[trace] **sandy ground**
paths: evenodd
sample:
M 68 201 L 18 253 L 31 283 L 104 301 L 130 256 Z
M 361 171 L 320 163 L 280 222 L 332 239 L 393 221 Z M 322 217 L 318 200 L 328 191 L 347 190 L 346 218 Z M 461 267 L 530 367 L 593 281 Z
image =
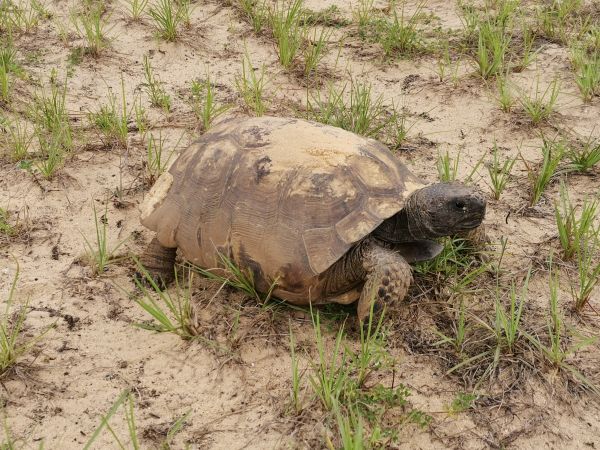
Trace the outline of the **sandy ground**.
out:
M 173 448 L 182 448 L 185 441 L 197 448 L 324 448 L 327 423 L 317 408 L 299 418 L 289 413 L 290 365 L 288 322 L 306 349 L 300 365 L 304 369 L 315 355 L 309 315 L 284 308 L 273 313 L 260 309 L 254 300 L 205 280 L 195 280 L 194 298 L 200 306 L 203 335 L 223 343 L 223 349 L 133 327 L 149 318 L 123 291 L 133 292 L 130 263 L 110 265 L 107 272 L 96 277 L 82 260 L 85 238 L 95 235 L 92 203 L 101 211 L 108 204 L 108 233 L 111 246 L 125 240 L 121 251 L 139 254 L 152 235 L 140 225 L 137 207 L 147 190 L 142 178 L 145 150 L 137 133 L 130 132 L 128 149 L 107 147 L 88 125 L 86 114 L 106 99 L 108 86 L 118 93 L 122 76 L 128 98 L 139 96 L 147 108 L 155 134 L 160 130 L 170 151 L 178 152 L 194 139 L 197 121 L 185 99 L 192 79 L 203 79 L 209 70 L 220 101 L 234 104 L 228 115 L 245 115 L 235 89 L 235 75 L 239 72 L 245 46 L 255 64 L 265 63 L 269 75 L 270 115 L 300 115 L 307 88 L 280 67 L 272 40 L 256 36 L 233 8 L 222 2 L 197 2 L 190 25 L 178 43 L 158 41 L 149 22 L 129 23 L 120 4 L 110 5 L 110 45 L 98 58 L 86 57 L 78 64 L 68 63 L 69 53 L 82 42 L 73 34 L 61 41 L 55 22 L 60 20 L 71 29 L 66 13 L 73 4 L 51 0 L 45 4 L 55 16 L 31 31 L 14 36 L 19 59 L 28 75 L 16 83 L 17 104 L 23 104 L 37 85 L 47 86 L 52 68 L 68 86 L 67 105 L 75 130 L 76 150 L 52 181 L 30 174 L 6 159 L 0 167 L 0 205 L 23 223 L 21 235 L 0 241 L 0 291 L 4 300 L 19 261 L 18 300 L 30 300 L 26 331 L 30 336 L 54 324 L 20 369 L 1 380 L 0 402 L 12 435 L 26 448 L 81 449 L 119 394 L 128 387 L 135 394 L 137 423 L 144 447 L 153 448 L 174 420 L 189 412 L 189 418 Z M 600 409 L 594 398 L 543 366 L 521 377 L 517 388 L 490 396 L 465 413 L 450 415 L 446 409 L 458 393 L 468 390 L 459 377 L 444 374 L 448 364 L 429 344 L 415 345 L 398 331 L 388 345 L 397 360 L 394 377 L 412 390 L 411 404 L 433 417 L 430 427 L 403 426 L 399 446 L 403 448 L 595 448 L 600 445 Z M 518 154 L 534 163 L 540 160 L 540 133 L 518 114 L 501 113 L 494 98 L 497 90 L 474 75 L 471 61 L 461 61 L 457 81 L 438 81 L 435 58 L 427 56 L 383 62 L 376 47 L 351 37 L 332 45 L 324 64 L 342 80 L 352 76 L 372 82 L 374 93 L 405 108 L 412 128 L 399 158 L 427 182 L 437 181 L 435 162 L 440 151 L 461 156 L 459 177 L 465 177 L 496 141 L 504 157 Z M 528 313 L 542 315 L 548 299 L 547 272 L 540 262 L 557 244 L 552 201 L 558 197 L 558 184 L 553 183 L 535 208 L 528 208 L 528 182 L 524 163 L 518 160 L 507 189 L 499 201 L 489 200 L 486 224 L 491 238 L 509 237 L 505 263 L 517 277 L 532 260 L 537 268 L 530 286 Z M 556 77 L 561 84 L 556 113 L 542 128 L 548 135 L 559 128 L 586 136 L 600 132 L 600 101 L 583 104 L 573 79 L 566 47 L 542 41 L 535 63 L 511 79 L 528 91 L 538 78 L 543 87 Z M 147 55 L 174 103 L 170 114 L 151 107 L 141 89 L 143 55 Z M 570 175 L 567 181 L 576 201 L 598 192 L 600 173 L 597 168 L 587 175 Z M 460 28 L 454 4 L 431 0 L 425 6 L 443 28 Z M 598 375 L 600 348 L 594 344 L 571 358 L 592 380 Z M 598 316 L 591 308 L 581 317 L 568 316 L 568 323 L 587 335 L 598 335 Z M 346 2 L 310 1 L 305 4 L 316 11 L 337 3 L 344 18 L 353 17 Z M 564 270 L 560 302 L 569 309 L 569 272 Z M 481 165 L 475 183 L 489 193 L 487 170 Z M 121 410 L 110 422 L 118 433 L 127 434 Z M 94 448 L 113 448 L 114 440 L 104 432 Z M 415 300 L 406 306 L 416 321 L 422 316 Z M 123 202 L 114 201 L 117 188 L 124 189 Z M 345 31 L 336 29 L 331 40 L 337 41 Z M 598 290 L 590 302 L 598 309 Z

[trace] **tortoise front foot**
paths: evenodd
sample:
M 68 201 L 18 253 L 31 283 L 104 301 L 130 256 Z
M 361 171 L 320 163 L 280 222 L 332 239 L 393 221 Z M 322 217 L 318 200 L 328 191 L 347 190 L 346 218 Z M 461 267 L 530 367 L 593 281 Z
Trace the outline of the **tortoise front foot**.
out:
M 404 258 L 397 253 L 379 246 L 374 245 L 368 249 L 363 258 L 363 265 L 367 273 L 366 280 L 358 303 L 357 316 L 361 324 L 368 323 L 371 312 L 373 315 L 371 321 L 374 327 L 386 306 L 400 302 L 405 298 L 412 280 L 412 271 L 410 266 Z
M 174 276 L 176 252 L 177 248 L 171 248 L 163 247 L 155 236 L 139 259 L 140 266 L 136 271 L 134 275 L 135 279 L 146 286 L 154 287 L 155 286 L 162 290 L 174 280 Z

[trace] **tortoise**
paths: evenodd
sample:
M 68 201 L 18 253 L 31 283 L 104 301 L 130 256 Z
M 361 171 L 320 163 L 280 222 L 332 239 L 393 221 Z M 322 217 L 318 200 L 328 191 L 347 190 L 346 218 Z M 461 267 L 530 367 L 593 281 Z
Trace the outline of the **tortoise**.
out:
M 140 260 L 152 277 L 172 281 L 177 248 L 186 260 L 205 269 L 224 268 L 225 257 L 251 275 L 257 292 L 266 292 L 276 283 L 272 295 L 293 304 L 350 303 L 358 300 L 357 315 L 361 321 L 368 316 L 373 301 L 377 307 L 403 300 L 413 279 L 410 263 L 434 258 L 443 248 L 434 238 L 468 232 L 480 226 L 485 215 L 486 201 L 475 189 L 456 182 L 427 185 L 411 172 L 380 142 L 334 127 L 300 119 L 264 117 L 228 119 L 217 124 L 181 153 L 167 172 L 161 175 L 140 207 L 142 224 L 156 233 Z

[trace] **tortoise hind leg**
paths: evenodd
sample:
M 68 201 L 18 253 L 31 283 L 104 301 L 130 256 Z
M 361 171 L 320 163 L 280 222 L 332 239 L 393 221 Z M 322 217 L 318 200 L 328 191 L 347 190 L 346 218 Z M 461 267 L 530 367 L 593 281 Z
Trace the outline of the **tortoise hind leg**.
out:
M 362 323 L 369 318 L 372 303 L 374 315 L 380 314 L 386 304 L 396 303 L 402 301 L 406 295 L 412 280 L 412 270 L 407 261 L 398 253 L 374 244 L 368 247 L 362 256 L 363 266 L 366 272 L 366 280 L 359 301 L 357 311 L 358 319 Z
M 140 262 L 148 273 L 158 285 L 162 288 L 172 282 L 174 278 L 174 269 L 177 248 L 168 248 L 161 245 L 156 237 L 154 237 L 140 258 Z M 140 281 L 145 279 L 144 275 L 137 272 L 136 276 Z

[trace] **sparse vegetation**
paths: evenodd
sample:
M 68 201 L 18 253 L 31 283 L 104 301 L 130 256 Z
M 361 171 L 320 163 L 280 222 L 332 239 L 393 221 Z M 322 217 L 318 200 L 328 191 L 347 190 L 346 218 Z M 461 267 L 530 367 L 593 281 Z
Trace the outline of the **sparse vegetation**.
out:
M 552 422 L 554 447 L 578 447 L 593 443 L 599 381 L 600 203 L 597 186 L 600 169 L 600 37 L 597 0 L 497 0 L 444 2 L 355 0 L 334 5 L 296 0 L 138 0 L 62 2 L 39 0 L 0 0 L 0 337 L 0 415 L 0 448 L 60 448 L 70 442 L 91 448 L 178 448 L 211 446 L 211 442 L 337 449 L 376 449 L 423 446 L 530 447 Z M 174 283 L 165 286 L 132 258 L 152 236 L 140 226 L 138 209 L 148 195 L 168 188 L 169 176 L 154 185 L 183 148 L 223 119 L 246 115 L 306 118 L 376 139 L 388 147 L 390 167 L 396 158 L 426 183 L 460 181 L 487 190 L 486 230 L 439 238 L 441 253 L 431 260 L 412 262 L 413 282 L 405 300 L 372 312 L 369 321 L 358 326 L 354 305 L 294 305 L 272 298 L 299 275 L 293 253 L 277 278 L 258 285 L 270 264 L 241 247 L 255 239 L 275 259 L 273 224 L 291 224 L 297 217 L 287 201 L 265 194 L 281 168 L 276 161 L 247 161 L 257 180 L 246 189 L 268 208 L 277 200 L 276 214 L 255 214 L 260 233 L 217 236 L 214 243 L 223 253 L 209 269 L 184 263 L 186 247 L 178 249 Z M 323 177 L 318 164 L 302 186 L 290 182 L 286 198 L 312 188 L 315 215 L 329 208 L 348 208 L 346 221 L 334 225 L 325 220 L 313 232 L 342 234 L 393 213 L 388 182 L 366 163 L 352 173 L 354 189 L 343 202 L 326 203 L 344 177 Z M 185 239 L 207 243 L 204 224 L 187 223 L 157 237 L 161 242 Z M 198 200 L 191 198 L 157 220 L 174 221 Z M 327 148 L 310 149 L 324 164 L 337 163 Z M 43 339 L 47 321 L 56 321 L 57 337 Z M 47 391 L 54 394 L 49 407 L 36 401 Z M 322 252 L 337 250 L 323 233 Z M 252 128 L 251 133 L 267 143 L 270 136 Z M 406 244 L 407 259 L 420 251 Z M 375 186 L 366 197 L 360 183 Z M 20 269 L 9 258 L 18 254 Z M 217 206 L 206 213 L 223 214 Z M 183 414 L 191 404 L 195 415 Z
M 129 7 L 129 12 L 130 16 L 133 21 L 139 21 L 144 13 L 148 5 L 149 0 L 127 0 L 127 4 Z
M 393 119 L 398 119 L 398 117 L 387 113 L 382 95 L 374 97 L 371 84 L 352 80 L 348 90 L 348 83 L 338 88 L 333 83 L 329 83 L 324 98 L 322 92 L 318 91 L 307 99 L 307 114 L 310 119 L 347 130 L 369 137 L 374 137 L 386 129 Z M 349 90 L 349 99 L 347 92 Z
M 569 146 L 566 152 L 566 157 L 570 162 L 570 169 L 579 172 L 586 172 L 596 166 L 600 161 L 600 141 L 594 138 L 590 135 L 583 143 Z
M 303 8 L 303 0 L 277 1 L 269 16 L 269 20 L 273 36 L 277 44 L 278 50 L 279 60 L 284 68 L 289 68 L 295 59 L 301 48 L 305 35 L 305 29 L 302 24 Z
M 398 442 L 399 437 L 398 430 L 386 427 L 384 417 L 393 412 L 402 416 L 396 416 L 396 427 L 409 421 L 425 428 L 432 418 L 418 409 L 410 408 L 407 399 L 411 392 L 403 385 L 389 387 L 379 383 L 367 387 L 366 382 L 376 372 L 381 372 L 392 366 L 389 355 L 385 349 L 385 334 L 382 327 L 383 314 L 376 321 L 372 310 L 365 328 L 360 332 L 360 349 L 354 353 L 344 344 L 345 338 L 344 325 L 342 324 L 336 334 L 332 349 L 328 349 L 321 327 L 320 315 L 311 310 L 316 348 L 318 355 L 316 361 L 311 363 L 311 372 L 308 376 L 308 381 L 321 405 L 331 416 L 337 429 L 338 439 L 344 448 L 359 448 L 391 445 Z M 335 448 L 330 440 L 329 448 Z
M 153 106 L 162 108 L 166 113 L 170 112 L 172 103 L 170 96 L 165 91 L 163 85 L 159 78 L 154 74 L 154 70 L 151 65 L 148 56 L 144 55 L 143 64 L 145 82 L 143 86 L 150 100 L 151 105 Z
M 191 88 L 191 102 L 197 119 L 201 121 L 202 128 L 203 132 L 209 129 L 213 121 L 226 112 L 231 107 L 226 104 L 221 105 L 217 103 L 215 95 L 215 88 L 211 82 L 210 75 L 207 73 L 205 81 L 192 81 Z
M 74 13 L 72 17 L 73 24 L 80 38 L 84 40 L 86 53 L 96 57 L 99 55 L 102 50 L 108 46 L 108 38 L 106 34 L 106 22 L 104 16 L 104 11 L 101 5 L 90 5 L 92 6 L 79 13 Z
M 88 450 L 94 447 L 95 442 L 105 429 L 110 433 L 116 446 L 122 449 L 129 448 L 136 450 L 143 448 L 140 443 L 141 439 L 140 433 L 138 429 L 135 413 L 135 403 L 133 394 L 129 390 L 125 390 L 119 396 L 109 409 L 106 414 L 102 416 L 100 425 L 96 428 L 83 448 L 84 450 Z M 187 412 L 171 424 L 166 432 L 163 440 L 159 444 L 157 448 L 168 450 L 172 448 L 174 437 L 182 430 L 189 418 L 191 412 Z M 119 437 L 109 423 L 120 407 L 123 411 L 124 417 L 128 432 L 127 440 L 121 436 Z M 124 443 L 128 444 L 127 448 Z
M 116 253 L 126 241 L 122 240 L 112 247 L 109 243 L 108 228 L 108 205 L 106 202 L 103 214 L 99 218 L 95 203 L 92 204 L 95 230 L 95 235 L 94 239 L 90 240 L 82 234 L 84 240 L 86 253 L 87 262 L 92 270 L 94 275 L 101 275 L 105 273 L 109 265 L 118 261 L 124 257 Z
M 160 37 L 169 42 L 175 41 L 179 36 L 179 28 L 185 18 L 186 6 L 189 7 L 189 3 L 184 0 L 178 3 L 173 0 L 155 0 L 157 1 L 150 6 L 148 13 L 152 19 L 157 32 Z
M 501 161 L 498 154 L 498 146 L 494 142 L 493 153 L 493 159 L 488 165 L 488 171 L 491 182 L 491 186 L 494 197 L 498 201 L 507 184 L 510 178 L 511 172 L 517 157 L 505 159 L 504 161 Z
M 152 185 L 161 174 L 165 171 L 174 155 L 176 154 L 175 150 L 179 145 L 183 136 L 182 135 L 171 151 L 166 155 L 164 149 L 165 140 L 160 132 L 157 139 L 152 133 L 147 137 L 146 148 L 146 162 L 145 160 L 146 178 L 149 185 Z
M 14 161 L 18 161 L 29 158 L 29 152 L 34 135 L 29 129 L 27 122 L 17 121 L 7 124 L 6 147 L 9 153 L 10 158 Z
M 530 164 L 526 163 L 528 175 L 531 185 L 531 189 L 530 206 L 534 206 L 537 204 L 548 185 L 557 174 L 557 170 L 563 158 L 565 149 L 563 143 L 559 141 L 551 141 L 545 139 L 542 148 L 542 161 L 537 170 L 532 168 Z
M 438 154 L 437 165 L 438 174 L 440 181 L 445 182 L 455 181 L 457 177 L 458 167 L 460 158 L 459 154 L 455 159 L 451 157 L 448 151 L 446 151 L 445 154 Z
M 175 271 L 175 279 L 174 288 L 169 290 L 163 290 L 143 266 L 136 260 L 137 270 L 140 275 L 139 279 L 135 277 L 135 282 L 142 295 L 135 299 L 136 303 L 152 317 L 153 323 L 138 323 L 137 326 L 144 329 L 162 333 L 166 332 L 173 333 L 184 339 L 194 339 L 201 334 L 192 303 L 192 286 L 194 273 L 189 267 L 181 278 Z
M 534 92 L 531 95 L 523 91 L 521 93 L 519 99 L 524 111 L 534 125 L 538 124 L 543 121 L 547 120 L 553 112 L 555 108 L 559 93 L 560 85 L 557 79 L 550 83 L 548 87 L 542 93 L 539 88 L 539 76 L 536 80 Z
M 579 216 L 576 214 L 577 208 L 572 205 L 565 183 L 561 183 L 560 194 L 560 202 L 555 205 L 555 213 L 556 223 L 559 235 L 559 240 L 562 247 L 564 260 L 570 260 L 576 255 L 580 248 L 596 235 L 600 234 L 600 225 L 595 225 L 594 222 L 598 214 L 599 203 L 599 199 L 584 199 Z
M 241 74 L 236 75 L 235 82 L 238 92 L 247 108 L 254 112 L 255 116 L 261 116 L 265 114 L 267 107 L 265 89 L 269 81 L 266 71 L 266 67 L 263 63 L 259 69 L 255 69 L 251 61 L 248 53 L 246 51 L 242 64 Z
M 97 111 L 89 114 L 89 119 L 108 139 L 110 143 L 114 143 L 123 147 L 127 147 L 128 131 L 128 125 L 130 118 L 130 109 L 128 106 L 125 91 L 123 75 L 121 77 L 121 85 L 120 106 L 117 102 L 117 97 L 109 88 L 108 95 L 108 103 L 101 105 Z
M 28 311 L 28 303 L 26 302 L 20 306 L 16 306 L 17 298 L 17 287 L 20 271 L 19 264 L 15 261 L 16 265 L 12 281 L 9 285 L 7 295 L 4 299 L 4 309 L 0 315 L 0 381 L 6 376 L 10 369 L 15 367 L 26 354 L 32 351 L 37 342 L 45 335 L 49 328 L 38 334 L 33 335 L 25 330 L 25 322 Z
M 423 39 L 417 28 L 418 19 L 424 5 L 420 3 L 411 15 L 405 14 L 404 6 L 402 6 L 400 14 L 394 9 L 393 20 L 381 19 L 376 22 L 377 32 L 377 40 L 382 47 L 386 57 L 399 56 L 408 56 L 424 49 Z

